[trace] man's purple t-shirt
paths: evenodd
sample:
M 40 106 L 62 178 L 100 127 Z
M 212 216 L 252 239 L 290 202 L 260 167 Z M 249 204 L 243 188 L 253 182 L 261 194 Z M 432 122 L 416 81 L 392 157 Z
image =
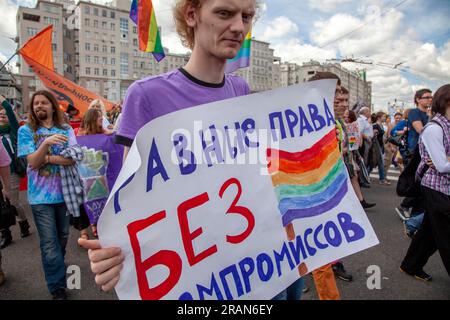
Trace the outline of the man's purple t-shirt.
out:
M 139 129 L 154 119 L 169 113 L 183 109 L 213 102 L 249 94 L 249 88 L 247 83 L 243 79 L 233 75 L 226 75 L 222 83 L 218 84 L 214 84 L 206 83 L 193 77 L 183 69 L 179 69 L 164 74 L 137 81 L 131 85 L 126 94 L 121 121 L 118 132 L 116 136 L 116 142 L 130 147 Z

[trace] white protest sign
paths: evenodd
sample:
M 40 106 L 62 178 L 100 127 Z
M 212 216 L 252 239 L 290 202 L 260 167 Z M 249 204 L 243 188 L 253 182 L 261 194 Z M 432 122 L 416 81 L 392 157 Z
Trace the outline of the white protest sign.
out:
M 353 190 L 339 152 L 333 115 L 333 104 L 336 80 L 323 80 L 186 109 L 155 119 L 140 130 L 109 198 L 98 225 L 102 247 L 119 246 L 126 257 L 116 291 L 120 299 L 270 299 L 287 287 L 299 277 L 331 262 L 378 244 L 378 240 Z

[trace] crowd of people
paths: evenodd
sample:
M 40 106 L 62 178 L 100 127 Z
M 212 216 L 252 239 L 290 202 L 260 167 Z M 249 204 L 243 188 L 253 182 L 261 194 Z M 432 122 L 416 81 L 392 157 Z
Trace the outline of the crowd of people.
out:
M 178 0 L 175 5 L 174 14 L 178 32 L 184 44 L 193 51 L 185 67 L 157 76 L 137 81 L 128 89 L 123 105 L 117 105 L 108 113 L 100 100 L 94 101 L 75 130 L 69 125 L 77 121 L 76 109 L 63 114 L 54 96 L 49 91 L 38 91 L 32 95 L 28 122 L 21 126 L 6 100 L 1 97 L 0 128 L 3 142 L 0 146 L 0 175 L 3 187 L 3 195 L 17 208 L 21 237 L 29 236 L 29 225 L 18 197 L 18 181 L 24 174 L 24 158 L 28 166 L 28 200 L 39 236 L 43 267 L 48 289 L 54 299 L 66 299 L 66 274 L 64 261 L 70 222 L 63 190 L 61 171 L 76 164 L 76 158 L 62 156 L 68 150 L 76 149 L 78 135 L 115 134 L 115 142 L 125 146 L 125 159 L 139 129 L 152 120 L 165 114 L 194 106 L 249 94 L 250 90 L 244 80 L 234 75 L 224 75 L 226 59 L 234 58 L 251 26 L 258 6 L 255 0 L 237 1 L 233 10 L 221 8 L 221 1 L 196 1 Z M 438 250 L 450 276 L 450 85 L 442 86 L 434 96 L 429 89 L 419 90 L 414 98 L 417 108 L 393 115 L 380 112 L 372 114 L 370 107 L 349 106 L 349 91 L 342 84 L 338 76 L 328 72 L 318 72 L 310 80 L 333 79 L 337 81 L 334 103 L 337 136 L 342 158 L 346 166 L 354 190 L 363 208 L 368 209 L 377 205 L 366 201 L 364 190 L 376 181 L 383 186 L 389 186 L 388 172 L 393 166 L 405 172 L 417 152 L 420 158 L 418 170 L 423 192 L 420 197 L 407 198 L 395 209 L 404 222 L 408 234 L 412 239 L 411 245 L 400 268 L 403 272 L 425 281 L 432 279 L 423 269 L 429 257 Z M 72 223 L 80 233 L 79 245 L 89 250 L 88 255 L 98 285 L 105 291 L 112 290 L 118 282 L 124 257 L 119 248 L 102 248 L 98 240 L 96 228 L 80 209 L 80 214 Z M 336 278 L 349 282 L 353 280 L 342 261 L 336 261 L 311 272 L 320 300 L 340 300 Z M 303 292 L 309 291 L 302 277 L 275 297 L 275 299 L 299 300 Z M 11 244 L 11 231 L 3 226 L 1 248 Z M 0 284 L 5 280 L 0 257 Z M 370 175 L 375 168 L 380 179 L 371 179 Z M 90 240 L 89 227 L 94 238 Z

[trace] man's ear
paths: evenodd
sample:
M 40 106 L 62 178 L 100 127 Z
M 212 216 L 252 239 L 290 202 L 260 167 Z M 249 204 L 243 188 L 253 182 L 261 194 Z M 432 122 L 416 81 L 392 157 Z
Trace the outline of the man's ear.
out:
M 186 22 L 189 27 L 194 28 L 196 27 L 197 23 L 197 18 L 198 12 L 197 8 L 193 7 L 193 6 L 188 4 L 185 9 L 184 16 Z

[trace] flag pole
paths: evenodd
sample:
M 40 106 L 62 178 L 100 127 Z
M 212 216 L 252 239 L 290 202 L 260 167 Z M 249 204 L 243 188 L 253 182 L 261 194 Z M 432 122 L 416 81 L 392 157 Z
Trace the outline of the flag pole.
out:
M 15 52 L 13 56 L 12 56 L 4 63 L 0 69 L 1 72 L 5 67 L 18 53 L 18 52 L 19 51 Z

